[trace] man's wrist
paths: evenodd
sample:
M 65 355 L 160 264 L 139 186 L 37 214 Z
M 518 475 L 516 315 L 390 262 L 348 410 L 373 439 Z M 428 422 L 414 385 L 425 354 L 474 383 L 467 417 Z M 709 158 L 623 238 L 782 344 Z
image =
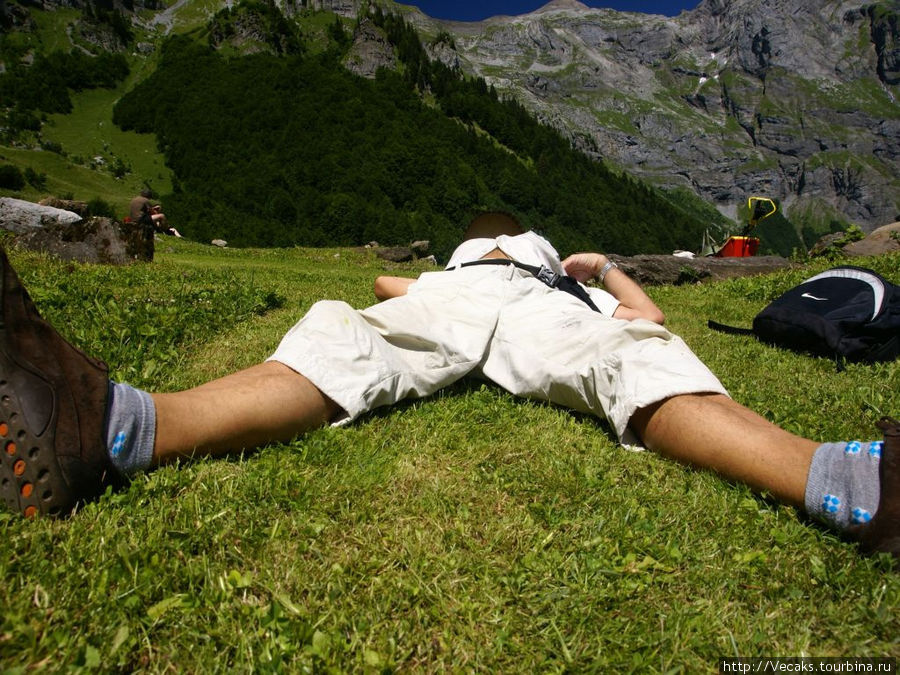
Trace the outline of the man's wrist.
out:
M 594 270 L 593 278 L 599 278 L 600 273 L 603 268 L 609 261 L 608 257 L 604 254 L 600 253 L 595 253 L 595 261 L 593 266 Z
M 598 274 L 598 279 L 601 284 L 603 283 L 608 273 L 613 269 L 617 269 L 618 265 L 614 262 L 607 259 L 607 261 L 601 268 Z

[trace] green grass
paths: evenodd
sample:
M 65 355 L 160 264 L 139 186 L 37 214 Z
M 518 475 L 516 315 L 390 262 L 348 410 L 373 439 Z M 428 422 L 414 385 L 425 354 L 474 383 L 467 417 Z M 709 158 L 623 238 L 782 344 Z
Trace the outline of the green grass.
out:
M 484 671 L 711 672 L 722 655 L 900 656 L 900 579 L 884 558 L 871 558 L 763 495 L 646 453 L 630 453 L 617 446 L 604 423 L 551 406 L 518 400 L 483 382 L 464 382 L 428 399 L 373 413 L 346 429 L 329 429 L 228 460 L 202 460 L 151 472 L 63 521 L 28 522 L 0 513 L 0 671 L 192 672 L 303 671 Z M 116 372 L 137 372 L 142 386 L 166 390 L 184 388 L 262 360 L 271 352 L 286 329 L 319 297 L 338 298 L 360 307 L 371 302 L 371 282 L 379 272 L 415 276 L 423 265 L 390 265 L 359 249 L 223 250 L 167 239 L 159 243 L 156 263 L 125 268 L 81 267 L 14 251 L 13 258 L 41 307 L 71 339 L 111 355 Z M 830 361 L 800 356 L 705 329 L 706 318 L 745 324 L 771 297 L 810 274 L 809 269 L 748 280 L 651 290 L 671 323 L 740 400 L 793 431 L 817 438 L 872 438 L 875 418 L 900 412 L 900 364 L 850 367 L 838 374 Z M 861 261 L 896 279 L 900 256 Z M 166 365 L 144 376 L 138 367 L 152 357 Z M 161 317 L 158 340 L 143 334 L 153 318 Z M 106 325 L 118 325 L 119 338 L 104 335 Z
M 81 12 L 74 9 L 62 8 L 58 11 L 38 11 L 34 8 L 29 12 L 37 27 L 37 39 L 44 51 L 49 52 L 59 50 L 68 52 L 72 47 L 67 33 L 69 26 L 75 23 L 81 16 Z M 11 36 L 24 37 L 22 33 L 12 32 Z

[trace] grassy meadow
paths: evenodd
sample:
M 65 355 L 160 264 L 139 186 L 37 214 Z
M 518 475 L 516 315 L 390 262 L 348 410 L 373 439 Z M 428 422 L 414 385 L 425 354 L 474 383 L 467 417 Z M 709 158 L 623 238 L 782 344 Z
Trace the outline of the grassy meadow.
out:
M 546 404 L 517 400 L 485 382 L 465 381 L 430 398 L 375 412 L 345 429 L 327 429 L 226 460 L 201 460 L 155 470 L 62 521 L 28 521 L 0 512 L 0 672 L 436 672 L 713 672 L 722 656 L 900 656 L 900 577 L 886 556 L 871 557 L 764 495 L 652 455 L 624 451 L 603 422 Z M 80 266 L 14 250 L 11 256 L 42 312 L 71 340 L 107 360 L 115 377 L 158 392 L 186 388 L 264 360 L 294 321 L 320 297 L 342 299 L 358 307 L 372 303 L 372 280 L 381 273 L 416 276 L 425 266 L 388 264 L 363 249 L 232 250 L 164 239 L 152 264 L 120 268 Z M 744 325 L 771 298 L 829 263 L 800 270 L 715 284 L 649 289 L 670 322 L 740 401 L 794 432 L 820 439 L 875 438 L 874 421 L 884 414 L 900 415 L 900 362 L 836 370 L 833 361 L 802 356 L 706 329 L 707 317 Z M 899 282 L 900 255 L 857 261 Z

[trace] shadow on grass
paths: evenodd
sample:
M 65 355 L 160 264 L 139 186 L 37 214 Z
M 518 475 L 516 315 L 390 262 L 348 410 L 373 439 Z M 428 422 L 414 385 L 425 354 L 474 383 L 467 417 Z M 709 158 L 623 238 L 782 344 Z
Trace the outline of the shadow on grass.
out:
M 378 408 L 362 416 L 355 421 L 353 425 L 362 425 L 373 419 L 385 419 L 404 411 L 450 397 L 462 398 L 478 394 L 486 390 L 491 392 L 500 400 L 505 398 L 517 405 L 539 408 L 548 408 L 565 412 L 580 424 L 588 424 L 608 436 L 612 442 L 618 443 L 615 434 L 608 422 L 594 415 L 573 410 L 561 405 L 536 399 L 515 396 L 489 380 L 472 377 L 465 377 L 426 397 L 405 399 L 393 405 Z

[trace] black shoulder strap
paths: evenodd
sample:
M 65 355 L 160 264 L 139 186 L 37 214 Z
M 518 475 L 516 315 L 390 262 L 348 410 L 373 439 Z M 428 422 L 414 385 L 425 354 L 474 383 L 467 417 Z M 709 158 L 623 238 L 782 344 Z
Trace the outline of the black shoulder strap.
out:
M 753 329 L 730 326 L 725 324 L 722 324 L 712 320 L 708 320 L 707 324 L 709 328 L 728 334 L 753 335 L 754 333 Z
M 582 286 L 572 277 L 558 274 L 543 266 L 539 267 L 530 265 L 506 258 L 484 258 L 460 264 L 460 267 L 464 267 L 480 265 L 513 265 L 528 272 L 544 284 L 570 294 L 587 304 L 589 308 L 596 312 L 601 313 L 599 309 Z
M 593 301 L 587 292 L 573 277 L 567 276 L 561 276 L 558 281 L 556 287 L 557 288 L 572 295 L 585 303 L 595 312 L 601 313 L 599 309 Z
M 515 263 L 514 261 L 508 258 L 483 258 L 466 262 L 460 264 L 459 267 L 465 267 L 485 265 L 503 265 L 507 266 Z

